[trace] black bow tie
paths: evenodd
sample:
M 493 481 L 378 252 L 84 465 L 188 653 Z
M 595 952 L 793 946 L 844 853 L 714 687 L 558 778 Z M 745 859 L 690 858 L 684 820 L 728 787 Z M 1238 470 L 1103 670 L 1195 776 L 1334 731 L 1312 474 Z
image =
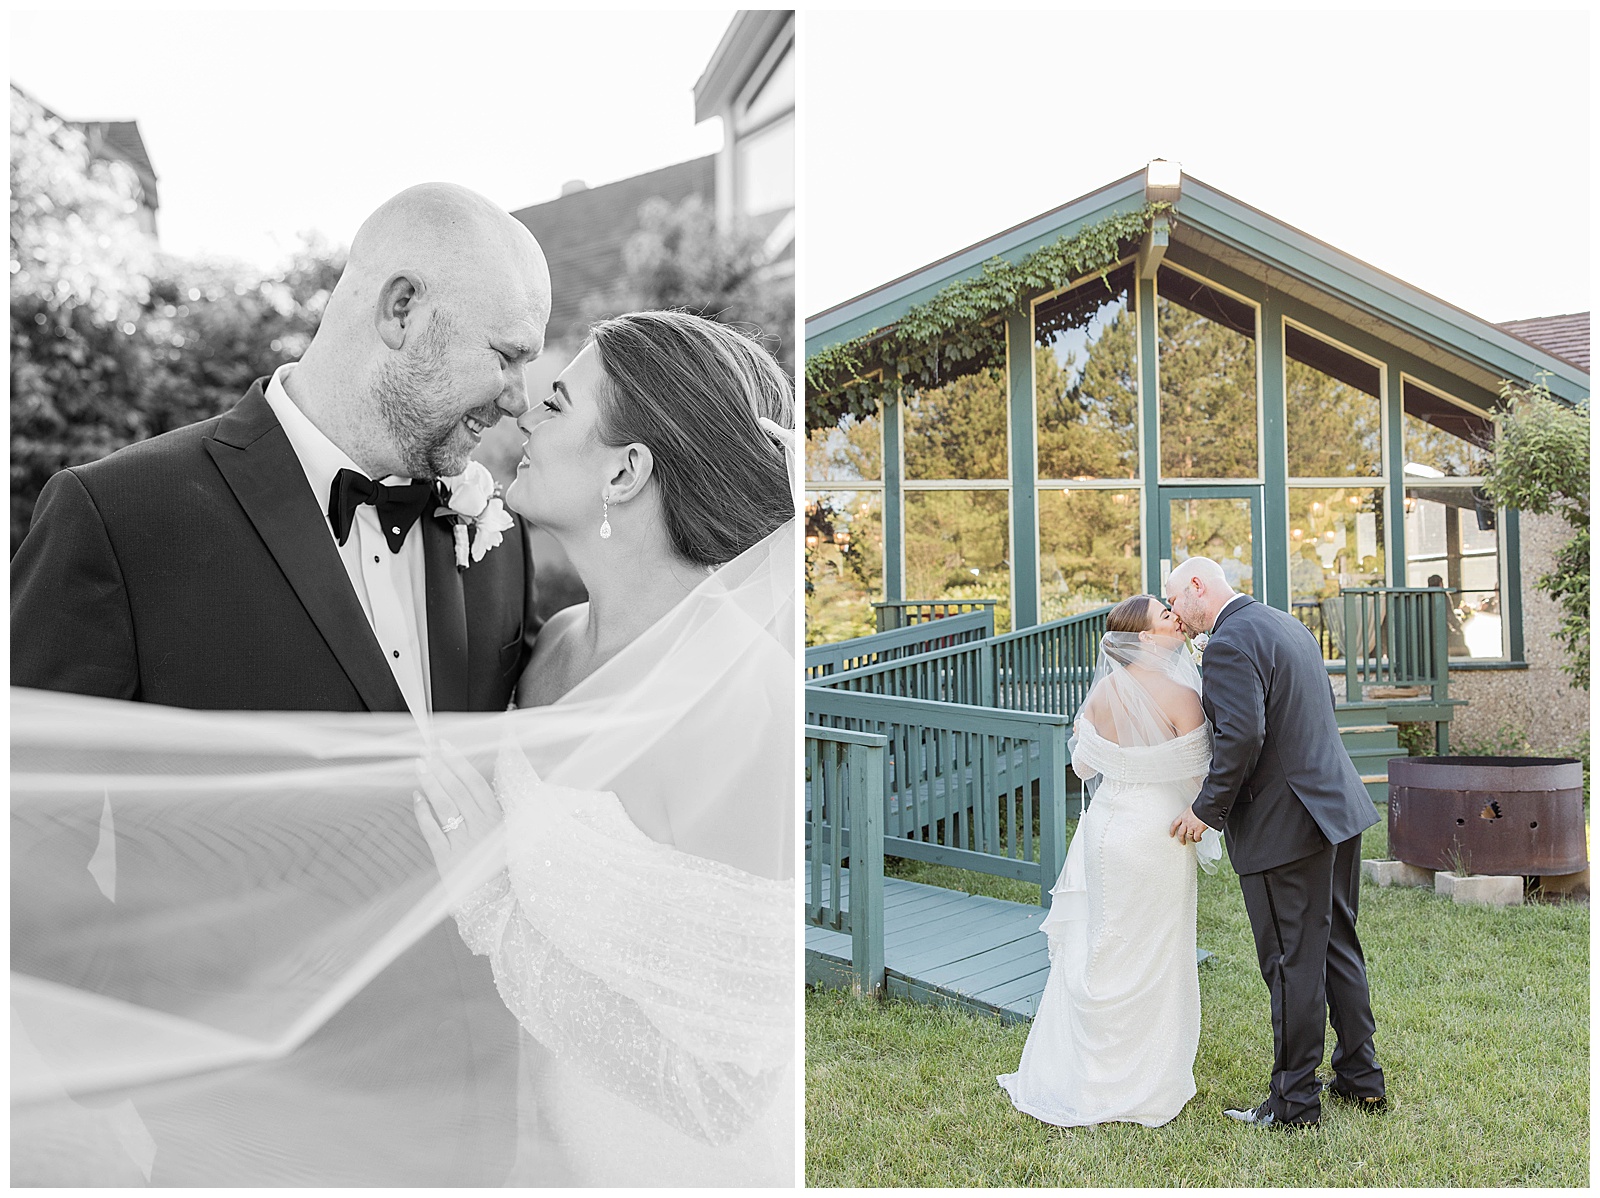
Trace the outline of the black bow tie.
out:
M 375 482 L 357 471 L 339 469 L 330 490 L 328 516 L 339 545 L 343 546 L 348 538 L 356 508 L 366 502 L 376 507 L 380 523 L 391 551 L 398 553 L 411 526 L 425 513 L 435 497 L 434 483 L 416 482 L 401 486 L 391 486 Z

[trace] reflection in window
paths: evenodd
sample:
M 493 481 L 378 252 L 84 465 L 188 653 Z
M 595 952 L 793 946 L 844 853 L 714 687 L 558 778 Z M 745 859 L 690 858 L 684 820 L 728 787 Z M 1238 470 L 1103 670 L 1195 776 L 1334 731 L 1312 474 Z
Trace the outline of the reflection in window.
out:
M 979 355 L 954 367 L 940 386 L 907 394 L 902 402 L 905 475 L 908 480 L 990 480 L 1008 478 L 1007 388 L 1005 379 L 1006 337 L 1004 325 L 998 322 L 976 331 Z
M 906 598 L 911 599 L 998 599 L 996 631 L 1010 628 L 1009 492 L 1005 491 L 907 491 L 905 495 L 905 554 Z
M 1493 423 L 1489 418 L 1466 409 L 1408 380 L 1403 380 L 1405 473 L 1425 477 L 1480 477 L 1489 465 L 1494 435 Z
M 1433 486 L 1407 489 L 1405 501 L 1406 586 L 1445 586 L 1458 593 L 1451 596 L 1454 612 L 1448 631 L 1451 657 L 1498 658 L 1505 656 L 1501 598 L 1496 510 L 1479 489 L 1470 487 Z
M 745 216 L 754 216 L 795 207 L 795 120 L 791 115 L 753 134 L 740 137 L 735 148 L 738 195 L 738 211 Z
M 782 113 L 794 111 L 796 80 L 794 49 L 791 43 L 748 101 L 738 120 L 738 129 L 742 131 L 759 125 Z
M 805 562 L 806 634 L 807 645 L 840 640 L 876 632 L 872 603 L 883 598 L 883 555 L 882 494 L 877 492 L 817 491 L 806 493 Z
M 1161 472 L 1165 478 L 1249 479 L 1258 475 L 1257 388 L 1254 309 L 1169 267 L 1158 273 L 1160 436 Z
M 1139 455 L 1138 345 L 1133 269 L 1131 264 L 1112 271 L 1105 280 L 1095 277 L 1036 307 L 1034 355 L 1039 477 L 1049 479 L 1087 479 L 1138 478 Z
M 1190 497 L 1167 500 L 1170 535 L 1170 559 L 1176 565 L 1193 556 L 1206 556 L 1222 567 L 1226 579 L 1233 590 L 1253 595 L 1254 534 L 1250 499 L 1219 497 Z
M 1288 470 L 1290 477 L 1313 478 L 1373 477 L 1382 475 L 1380 391 L 1379 368 L 1292 326 L 1285 327 Z
M 1361 487 L 1320 489 L 1293 487 L 1289 489 L 1290 579 L 1293 600 L 1316 600 L 1336 596 L 1341 587 L 1382 586 L 1386 582 L 1382 490 Z
M 880 417 L 876 413 L 864 420 L 848 414 L 838 425 L 812 429 L 808 434 L 806 446 L 805 478 L 811 481 L 857 481 L 880 480 L 882 476 L 882 434 Z
M 1041 620 L 1054 620 L 1117 601 L 1144 590 L 1141 553 L 1140 498 L 1138 490 L 1042 489 L 1038 497 L 1039 512 Z

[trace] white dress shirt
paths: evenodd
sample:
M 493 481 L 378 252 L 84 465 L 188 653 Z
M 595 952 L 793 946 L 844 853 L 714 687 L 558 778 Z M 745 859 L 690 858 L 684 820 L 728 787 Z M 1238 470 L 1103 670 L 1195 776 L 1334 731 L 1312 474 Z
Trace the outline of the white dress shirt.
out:
M 1213 628 L 1224 612 L 1247 597 L 1244 592 L 1239 592 L 1227 601 L 1219 610 L 1213 622 Z
M 264 394 L 300 463 L 318 508 L 323 512 L 323 527 L 336 546 L 352 587 L 412 714 L 420 717 L 432 709 L 427 641 L 425 564 L 421 543 L 421 518 L 407 534 L 399 553 L 391 552 L 378 520 L 376 508 L 370 504 L 357 505 L 350 534 L 343 546 L 338 546 L 327 514 L 331 485 L 340 468 L 366 473 L 320 431 L 292 400 L 282 383 L 296 365 L 291 362 L 276 369 Z M 378 481 L 388 485 L 405 485 L 412 480 L 391 475 Z

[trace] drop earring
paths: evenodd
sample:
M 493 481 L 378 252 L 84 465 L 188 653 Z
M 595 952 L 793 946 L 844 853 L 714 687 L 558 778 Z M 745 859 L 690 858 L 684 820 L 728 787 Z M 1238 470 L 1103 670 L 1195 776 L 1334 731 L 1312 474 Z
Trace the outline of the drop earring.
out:
M 609 503 L 609 492 L 602 492 L 603 508 L 603 517 L 599 532 L 601 539 L 609 539 L 612 534 L 612 532 L 608 517 Z

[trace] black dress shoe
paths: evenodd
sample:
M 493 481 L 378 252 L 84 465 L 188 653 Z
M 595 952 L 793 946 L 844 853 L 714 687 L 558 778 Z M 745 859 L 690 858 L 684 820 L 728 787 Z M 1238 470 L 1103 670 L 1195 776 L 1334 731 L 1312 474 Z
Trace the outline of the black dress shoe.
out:
M 1333 1082 L 1324 1081 L 1323 1085 L 1326 1093 L 1346 1105 L 1352 1106 L 1367 1112 L 1380 1112 L 1387 1110 L 1387 1100 L 1385 1095 L 1359 1095 L 1346 1091 Z
M 1263 1101 L 1258 1107 L 1251 1109 L 1227 1109 L 1223 1112 L 1228 1117 L 1255 1127 L 1279 1130 L 1289 1130 L 1316 1126 L 1318 1119 L 1300 1120 L 1280 1120 L 1269 1110 L 1269 1101 Z

